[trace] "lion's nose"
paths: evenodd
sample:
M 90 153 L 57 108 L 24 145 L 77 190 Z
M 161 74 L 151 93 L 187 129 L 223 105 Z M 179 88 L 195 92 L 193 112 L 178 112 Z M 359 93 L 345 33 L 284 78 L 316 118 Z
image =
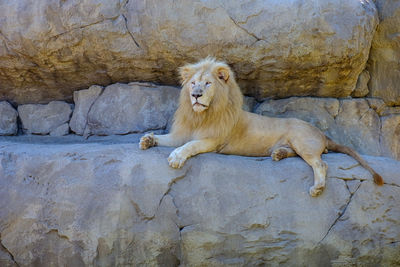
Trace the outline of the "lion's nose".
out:
M 202 96 L 202 94 L 198 93 L 192 93 L 192 97 L 194 97 L 196 99 Z

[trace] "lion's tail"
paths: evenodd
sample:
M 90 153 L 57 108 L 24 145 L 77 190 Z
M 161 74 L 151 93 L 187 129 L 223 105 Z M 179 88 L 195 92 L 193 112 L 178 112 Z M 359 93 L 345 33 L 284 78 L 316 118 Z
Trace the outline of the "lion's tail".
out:
M 327 137 L 327 149 L 331 151 L 343 153 L 348 155 L 352 157 L 359 162 L 361 166 L 362 166 L 369 171 L 372 175 L 375 183 L 380 186 L 383 185 L 384 182 L 381 176 L 373 170 L 363 158 L 355 151 L 349 147 L 338 144 L 334 142 L 334 141 Z

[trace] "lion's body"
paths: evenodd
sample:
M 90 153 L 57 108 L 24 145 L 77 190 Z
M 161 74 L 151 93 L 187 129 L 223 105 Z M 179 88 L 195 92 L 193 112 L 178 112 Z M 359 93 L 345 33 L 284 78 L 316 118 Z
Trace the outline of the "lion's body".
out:
M 275 148 L 284 147 L 289 147 L 296 151 L 302 151 L 311 149 L 318 153 L 322 153 L 326 146 L 325 136 L 316 128 L 309 124 L 297 119 L 289 119 L 273 118 L 259 115 L 243 111 L 236 125 L 232 130 L 226 141 L 225 146 L 217 152 L 227 154 L 232 154 L 246 156 L 270 156 Z M 306 147 L 302 146 L 306 143 Z
M 170 166 L 176 168 L 180 168 L 188 158 L 197 154 L 214 151 L 220 153 L 247 156 L 270 156 L 275 160 L 280 160 L 284 158 L 299 155 L 314 169 L 314 184 L 310 189 L 310 195 L 315 196 L 321 194 L 325 186 L 325 180 L 327 168 L 327 164 L 321 160 L 321 154 L 329 149 L 349 154 L 355 158 L 374 175 L 375 182 L 382 184 L 382 180 L 355 151 L 347 147 L 341 146 L 326 137 L 319 129 L 304 121 L 296 119 L 273 118 L 250 113 L 242 110 L 243 96 L 231 70 L 224 62 L 218 62 L 213 59 L 208 58 L 198 63 L 184 66 L 180 70 L 183 87 L 180 95 L 179 106 L 175 114 L 174 121 L 170 134 L 164 135 L 158 135 L 148 134 L 142 137 L 140 143 L 140 149 L 146 149 L 154 145 L 169 146 L 177 146 L 168 159 Z

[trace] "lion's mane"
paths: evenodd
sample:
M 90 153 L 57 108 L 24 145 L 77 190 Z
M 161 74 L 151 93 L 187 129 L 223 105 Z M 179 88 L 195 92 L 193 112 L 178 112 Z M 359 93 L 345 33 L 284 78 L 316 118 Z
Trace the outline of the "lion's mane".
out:
M 207 58 L 198 63 L 185 65 L 179 69 L 182 85 L 179 102 L 179 106 L 175 114 L 173 124 L 171 131 L 177 135 L 199 138 L 225 138 L 230 132 L 236 124 L 242 111 L 243 97 L 239 87 L 236 82 L 233 73 L 225 63 L 216 61 L 214 58 Z M 215 94 L 209 108 L 203 112 L 195 112 L 192 107 L 190 99 L 189 86 L 189 81 L 194 74 L 199 72 L 212 74 L 212 81 L 215 87 Z M 226 81 L 218 77 L 218 73 L 221 69 L 229 73 L 229 79 Z

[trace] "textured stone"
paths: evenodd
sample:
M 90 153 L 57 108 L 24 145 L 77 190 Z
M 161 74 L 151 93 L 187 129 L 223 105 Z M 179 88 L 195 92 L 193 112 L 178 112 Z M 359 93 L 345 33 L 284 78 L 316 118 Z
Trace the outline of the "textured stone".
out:
M 18 111 L 22 124 L 23 129 L 26 133 L 39 134 L 43 135 L 48 134 L 55 129 L 63 124 L 67 123 L 69 121 L 72 110 L 70 105 L 65 102 L 59 101 L 53 101 L 48 104 L 44 105 L 40 104 L 32 104 L 22 105 L 18 106 Z
M 386 155 L 390 156 L 399 160 L 400 160 L 400 115 L 390 115 L 392 116 L 383 117 L 381 118 L 382 124 L 382 139 L 383 149 Z
M 84 0 L 57 1 L 43 0 L 15 0 L 0 2 L 1 31 L 0 38 L 0 99 L 8 99 L 20 103 L 45 103 L 51 100 L 71 100 L 72 92 L 94 84 L 107 85 L 117 82 L 146 81 L 177 85 L 179 81 L 175 70 L 185 62 L 193 62 L 210 54 L 231 64 L 245 93 L 260 98 L 270 96 L 285 97 L 296 95 L 308 95 L 338 97 L 349 96 L 355 87 L 358 76 L 365 67 L 373 35 L 378 21 L 376 8 L 372 1 L 347 0 L 321 0 L 317 2 L 312 0 L 256 1 L 180 1 L 132 0 L 128 1 Z
M 276 100 L 269 100 L 265 101 L 259 105 L 255 112 L 262 115 L 285 118 L 290 117 L 298 118 L 309 122 L 324 132 L 329 137 L 341 144 L 349 146 L 363 154 L 376 155 L 381 155 L 380 137 L 380 119 L 377 113 L 370 107 L 368 102 L 364 99 L 344 99 L 340 100 L 328 98 L 315 98 L 293 97 L 288 99 Z
M 90 109 L 95 101 L 104 89 L 100 86 L 94 85 L 87 89 L 83 90 L 76 91 L 73 93 L 75 106 L 69 125 L 72 131 L 79 135 L 83 135 L 85 131 L 87 124 L 87 117 Z
M 371 75 L 371 79 L 369 85 L 371 96 L 382 98 L 389 105 L 400 105 L 400 67 L 399 63 L 400 59 L 400 2 L 396 0 L 376 0 L 375 2 L 378 10 L 380 22 L 374 35 L 370 55 L 368 62 L 368 70 Z
M 356 86 L 354 90 L 351 95 L 353 97 L 362 97 L 366 96 L 369 92 L 368 85 L 368 83 L 370 79 L 370 75 L 368 71 L 366 70 L 363 70 L 358 78 Z
M 309 122 L 320 129 L 325 132 L 328 131 L 333 137 L 336 133 L 334 125 L 335 123 L 334 118 L 338 115 L 339 109 L 339 103 L 338 99 L 328 98 L 293 97 L 280 100 L 266 100 L 259 105 L 255 111 L 257 114 L 276 117 L 292 117 L 301 119 Z
M 382 99 L 378 98 L 366 98 L 370 107 L 380 116 L 382 116 L 385 109 L 387 108 L 384 101 Z
M 352 147 L 363 154 L 376 155 L 381 155 L 380 138 L 380 133 L 381 123 L 378 114 L 372 109 L 370 107 L 368 103 L 365 99 L 344 99 L 340 101 L 340 109 L 338 115 L 335 120 L 339 133 L 337 136 L 331 136 L 341 144 Z
M 3 135 L 13 135 L 17 134 L 18 129 L 17 122 L 18 113 L 17 112 L 8 102 L 4 101 L 0 102 L 0 136 Z
M 62 265 L 81 266 L 114 266 L 118 265 L 141 266 L 252 266 L 267 264 L 273 266 L 334 266 L 345 260 L 367 267 L 372 261 L 374 266 L 395 266 L 398 262 L 400 243 L 399 197 L 400 193 L 400 162 L 386 158 L 364 157 L 383 176 L 387 184 L 381 187 L 374 185 L 370 174 L 349 157 L 341 154 L 329 154 L 322 157 L 329 164 L 326 190 L 319 198 L 310 198 L 307 192 L 313 177 L 312 169 L 300 158 L 289 158 L 275 163 L 269 158 L 256 158 L 221 155 L 210 153 L 190 158 L 182 170 L 169 168 L 166 158 L 173 149 L 159 147 L 144 151 L 139 151 L 137 143 L 122 142 L 115 138 L 104 143 L 98 137 L 94 143 L 66 142 L 68 136 L 58 140 L 33 136 L 29 145 L 20 137 L 4 137 L 0 143 L 0 214 L 1 252 L 6 256 L 8 252 L 19 266 L 58 266 Z M 138 136 L 128 138 L 137 142 Z
M 63 136 L 68 134 L 69 132 L 69 124 L 67 123 L 65 123 L 61 125 L 54 129 L 50 132 L 50 136 Z
M 144 132 L 149 130 L 166 129 L 168 122 L 173 115 L 177 107 L 180 91 L 178 88 L 166 86 L 158 86 L 147 83 L 131 83 L 129 84 L 114 84 L 105 88 L 104 91 L 93 104 L 88 114 L 88 126 L 90 134 L 100 135 L 125 134 L 135 132 Z

